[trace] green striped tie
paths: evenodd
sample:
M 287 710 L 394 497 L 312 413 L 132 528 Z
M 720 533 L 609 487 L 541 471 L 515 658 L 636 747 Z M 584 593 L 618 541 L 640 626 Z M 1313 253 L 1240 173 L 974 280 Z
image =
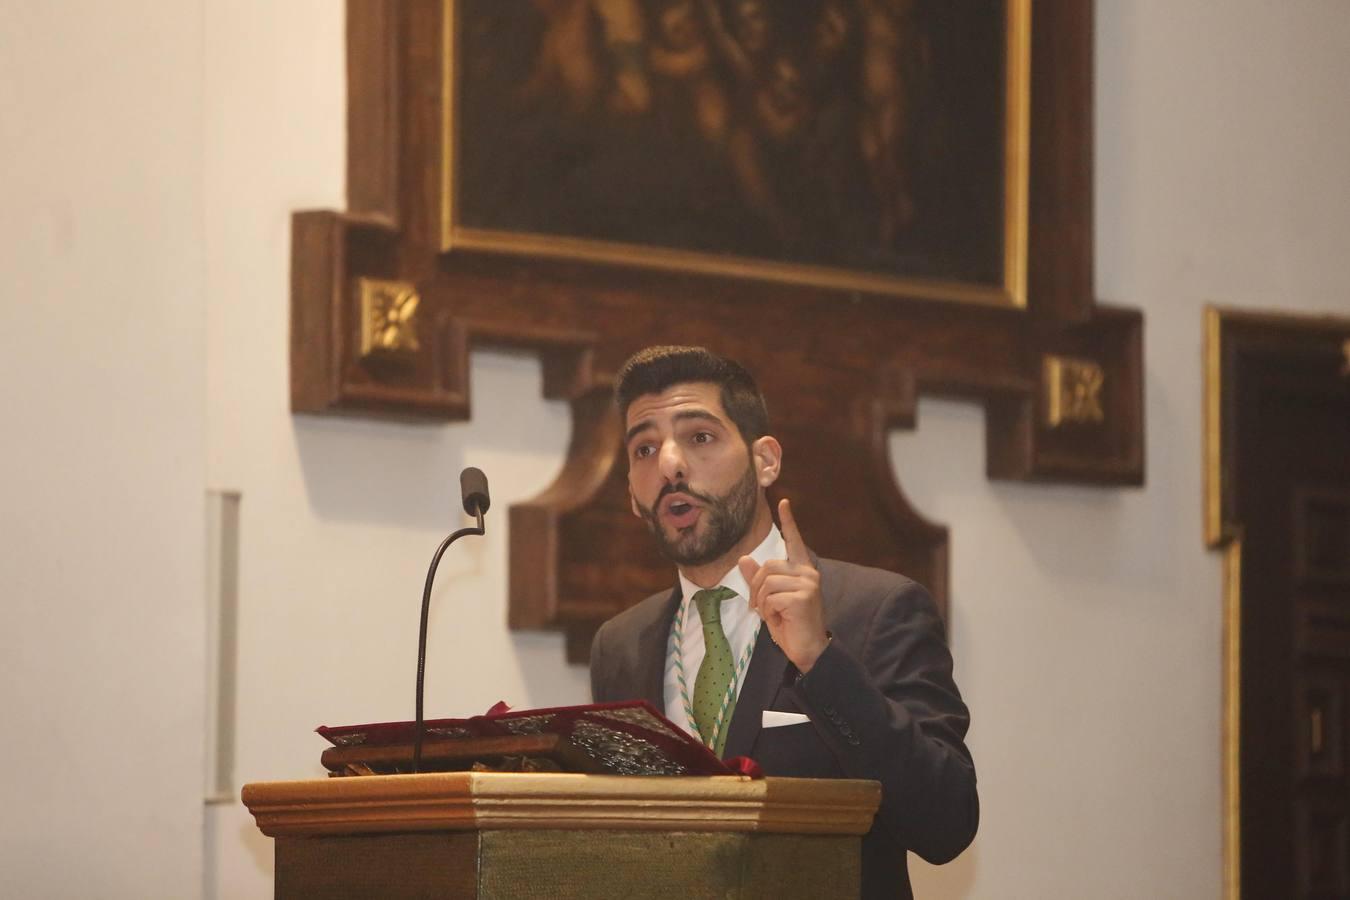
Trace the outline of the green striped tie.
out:
M 705 654 L 697 673 L 693 698 L 694 724 L 703 740 L 717 756 L 721 757 L 735 704 L 735 695 L 729 697 L 729 687 L 735 679 L 735 663 L 730 645 L 721 623 L 720 602 L 737 594 L 727 587 L 697 591 L 693 597 L 701 619 L 705 645 Z M 713 744 L 713 733 L 725 698 L 728 706 L 722 714 L 722 725 Z

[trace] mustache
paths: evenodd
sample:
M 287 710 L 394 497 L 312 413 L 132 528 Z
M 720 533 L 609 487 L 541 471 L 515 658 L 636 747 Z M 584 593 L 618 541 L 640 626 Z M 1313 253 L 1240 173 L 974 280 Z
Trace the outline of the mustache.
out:
M 672 484 L 668 484 L 661 489 L 653 505 L 653 509 L 661 503 L 665 496 L 676 493 L 681 493 L 703 502 L 708 503 L 712 502 L 712 498 L 706 495 L 691 489 L 686 482 L 681 481 Z

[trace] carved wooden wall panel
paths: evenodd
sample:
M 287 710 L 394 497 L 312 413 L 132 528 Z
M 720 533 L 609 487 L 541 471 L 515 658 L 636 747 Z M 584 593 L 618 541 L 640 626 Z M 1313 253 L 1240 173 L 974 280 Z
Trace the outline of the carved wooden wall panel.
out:
M 818 552 L 902 571 L 927 584 L 944 608 L 947 598 L 947 531 L 911 507 L 893 476 L 885 437 L 892 428 L 913 428 L 919 395 L 963 397 L 986 406 L 989 477 L 1118 485 L 1143 482 L 1142 317 L 1137 311 L 1096 305 L 1092 295 L 1092 5 L 1074 0 L 1036 2 L 1031 16 L 1027 307 L 993 307 L 726 276 L 673 272 L 544 257 L 441 249 L 446 0 L 348 0 L 349 211 L 299 211 L 293 221 L 292 407 L 296 413 L 371 415 L 447 421 L 469 418 L 468 353 L 473 346 L 524 348 L 543 359 L 545 395 L 570 403 L 574 429 L 564 469 L 549 490 L 510 509 L 510 622 L 513 628 L 565 628 L 571 659 L 582 660 L 597 622 L 671 581 L 670 569 L 629 511 L 617 416 L 608 399 L 614 371 L 630 353 L 652 343 L 699 343 L 742 360 L 761 380 L 786 457 L 779 492 L 792 497 L 808 539 Z

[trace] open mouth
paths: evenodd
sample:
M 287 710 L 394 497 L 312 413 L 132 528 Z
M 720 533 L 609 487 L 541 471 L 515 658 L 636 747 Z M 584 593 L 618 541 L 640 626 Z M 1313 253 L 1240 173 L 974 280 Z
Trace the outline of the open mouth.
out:
M 688 498 L 682 495 L 678 495 L 668 498 L 664 505 L 664 515 L 668 524 L 678 529 L 688 528 L 697 522 L 700 508 Z

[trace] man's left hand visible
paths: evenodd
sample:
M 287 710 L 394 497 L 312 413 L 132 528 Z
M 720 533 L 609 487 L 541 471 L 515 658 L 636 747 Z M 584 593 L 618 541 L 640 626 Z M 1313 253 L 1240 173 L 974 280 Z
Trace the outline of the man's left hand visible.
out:
M 787 560 L 768 560 L 761 566 L 748 556 L 742 557 L 737 563 L 750 588 L 749 606 L 761 616 L 775 642 L 801 673 L 808 673 L 829 642 L 825 627 L 818 571 L 813 564 L 792 514 L 790 503 L 786 498 L 779 503 L 779 518 L 787 556 Z

